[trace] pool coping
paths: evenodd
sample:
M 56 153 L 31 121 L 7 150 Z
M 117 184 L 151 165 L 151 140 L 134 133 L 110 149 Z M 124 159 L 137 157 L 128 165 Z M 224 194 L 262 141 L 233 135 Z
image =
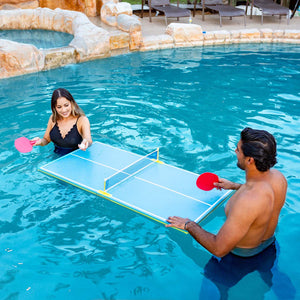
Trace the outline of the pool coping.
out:
M 252 43 L 285 43 L 300 44 L 300 30 L 291 29 L 275 30 L 267 28 L 259 29 L 254 28 L 248 29 L 203 31 L 201 25 L 181 23 L 172 23 L 168 25 L 164 34 L 143 36 L 140 19 L 127 11 L 114 16 L 112 30 L 108 31 L 92 23 L 84 13 L 59 9 L 52 10 L 47 8 L 38 8 L 34 9 L 20 9 L 5 11 L 0 11 L 0 29 L 43 29 L 66 32 L 75 36 L 68 46 L 48 49 L 38 49 L 33 45 L 19 43 L 0 39 L 0 79 L 53 69 L 66 65 L 138 51 L 154 51 L 182 47 L 194 47 Z

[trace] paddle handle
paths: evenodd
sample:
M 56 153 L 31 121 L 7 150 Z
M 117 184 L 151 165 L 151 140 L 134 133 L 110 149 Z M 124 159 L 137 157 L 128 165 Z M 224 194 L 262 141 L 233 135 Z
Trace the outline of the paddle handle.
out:
M 38 141 L 35 141 L 29 140 L 29 141 L 32 146 Z

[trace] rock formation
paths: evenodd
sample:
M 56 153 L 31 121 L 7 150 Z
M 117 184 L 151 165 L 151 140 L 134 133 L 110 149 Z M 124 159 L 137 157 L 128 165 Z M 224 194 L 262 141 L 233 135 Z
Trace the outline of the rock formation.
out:
M 46 8 L 38 8 L 36 9 L 28 9 L 24 10 L 20 9 L 5 11 L 0 11 L 0 29 L 44 29 L 67 32 L 74 35 L 74 38 L 69 45 L 69 47 L 57 48 L 56 51 L 40 50 L 31 45 L 26 45 L 5 40 L 1 40 L 0 47 L 1 67 L 0 78 L 33 72 L 51 68 L 51 62 L 53 62 L 53 67 L 58 67 L 57 57 L 62 58 L 61 66 L 66 62 L 80 62 L 110 56 L 110 37 L 107 31 L 91 23 L 85 15 L 79 12 L 70 11 L 58 9 L 53 10 Z M 30 55 L 30 48 L 32 52 Z

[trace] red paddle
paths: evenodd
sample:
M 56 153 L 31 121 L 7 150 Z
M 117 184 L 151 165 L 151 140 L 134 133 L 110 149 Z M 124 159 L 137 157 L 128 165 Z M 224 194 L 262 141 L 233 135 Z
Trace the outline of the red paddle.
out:
M 202 174 L 201 174 L 198 178 L 196 182 L 197 187 L 205 191 L 209 191 L 215 188 L 214 183 L 219 181 L 219 179 L 217 175 L 213 173 L 207 172 Z
M 26 153 L 32 151 L 33 145 L 37 142 L 35 141 L 31 141 L 25 137 L 21 137 L 15 140 L 15 146 L 18 151 L 22 153 Z

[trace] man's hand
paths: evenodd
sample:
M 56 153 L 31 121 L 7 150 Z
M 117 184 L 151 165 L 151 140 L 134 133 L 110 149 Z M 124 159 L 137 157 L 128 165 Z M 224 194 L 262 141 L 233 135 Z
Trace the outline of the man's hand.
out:
M 235 183 L 230 181 L 223 178 L 219 178 L 219 181 L 214 183 L 214 185 L 217 189 L 221 190 L 222 189 L 229 190 L 227 189 L 237 190 L 241 185 L 242 184 Z
M 189 221 L 191 220 L 187 218 L 176 217 L 178 216 L 172 216 L 174 217 L 169 217 L 167 220 L 168 223 L 170 223 L 164 226 L 169 227 L 175 227 L 179 229 L 183 229 L 184 231 L 185 224 L 188 220 Z

